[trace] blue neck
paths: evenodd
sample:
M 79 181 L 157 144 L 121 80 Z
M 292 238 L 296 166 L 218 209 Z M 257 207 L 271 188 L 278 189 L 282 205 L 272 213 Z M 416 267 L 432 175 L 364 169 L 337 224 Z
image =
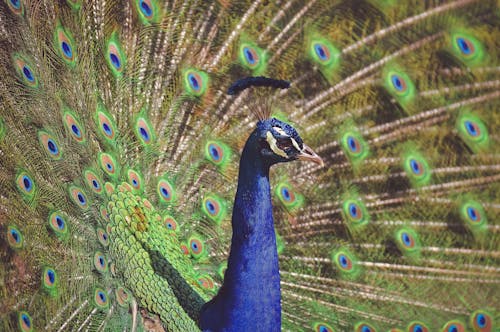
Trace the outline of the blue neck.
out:
M 279 268 L 271 200 L 269 178 L 269 171 L 270 165 L 263 161 L 256 142 L 257 136 L 252 134 L 244 148 L 241 159 L 237 191 L 233 211 L 232 221 L 233 233 L 230 253 L 227 270 L 225 274 L 224 283 L 217 296 L 204 307 L 201 314 L 200 323 L 203 330 L 216 331 L 241 331 L 245 330 L 262 331 L 281 331 L 280 287 Z

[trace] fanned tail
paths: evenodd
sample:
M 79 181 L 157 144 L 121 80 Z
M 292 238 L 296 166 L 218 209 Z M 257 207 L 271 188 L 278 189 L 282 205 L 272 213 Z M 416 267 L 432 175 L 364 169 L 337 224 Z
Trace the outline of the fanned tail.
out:
M 231 237 L 230 221 L 241 148 L 258 117 L 267 114 L 294 125 L 325 162 L 326 167 L 296 163 L 272 171 L 271 178 L 281 276 L 283 330 L 346 331 L 494 331 L 498 328 L 500 245 L 498 217 L 500 172 L 498 143 L 500 82 L 498 62 L 499 10 L 496 1 L 459 0 L 455 1 L 260 1 L 31 1 L 7 0 L 0 3 L 0 232 L 0 329 L 8 331 L 62 331 L 154 329 L 155 314 L 167 331 L 196 331 L 199 308 L 215 295 L 223 280 Z M 241 78 L 263 76 L 290 83 L 290 89 L 266 91 L 266 97 L 246 89 L 233 97 L 226 91 Z

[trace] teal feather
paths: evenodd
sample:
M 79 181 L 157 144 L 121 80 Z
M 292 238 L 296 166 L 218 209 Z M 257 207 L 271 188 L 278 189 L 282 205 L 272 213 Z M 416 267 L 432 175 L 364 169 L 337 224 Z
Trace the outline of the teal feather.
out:
M 500 135 L 499 3 L 493 0 L 416 1 L 412 0 L 300 1 L 223 0 L 201 1 L 95 1 L 3 0 L 0 9 L 0 331 L 197 331 L 200 308 L 217 294 L 223 284 L 231 243 L 231 218 L 243 145 L 259 119 L 271 115 L 293 125 L 307 144 L 322 157 L 325 167 L 301 161 L 273 167 L 270 180 L 281 281 L 281 329 L 287 331 L 498 331 L 500 324 L 500 223 Z M 290 90 L 253 88 L 231 97 L 225 93 L 233 82 L 250 74 L 291 81 Z

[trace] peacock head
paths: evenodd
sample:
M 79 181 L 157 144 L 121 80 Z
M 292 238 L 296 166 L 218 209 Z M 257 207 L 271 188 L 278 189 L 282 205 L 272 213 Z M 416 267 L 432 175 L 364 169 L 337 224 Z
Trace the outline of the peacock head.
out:
M 294 128 L 290 125 L 275 118 L 269 118 L 271 119 L 261 120 L 257 123 L 257 127 L 255 131 L 258 137 L 260 155 L 272 165 L 281 162 L 287 162 L 299 159 L 302 160 L 311 161 L 323 166 L 323 161 L 311 148 L 304 144 L 302 139 Z

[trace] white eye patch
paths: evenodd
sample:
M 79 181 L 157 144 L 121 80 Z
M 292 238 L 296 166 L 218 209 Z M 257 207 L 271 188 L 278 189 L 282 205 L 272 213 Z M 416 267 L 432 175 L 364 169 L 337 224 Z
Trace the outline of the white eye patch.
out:
M 279 127 L 273 127 L 273 129 L 281 135 L 285 136 L 289 136 L 284 130 Z
M 266 135 L 266 139 L 272 151 L 276 154 L 281 156 L 285 158 L 288 158 L 287 154 L 277 146 L 277 142 L 272 133 L 268 131 Z
M 299 145 L 294 138 L 291 138 L 292 143 L 297 150 L 297 151 L 301 151 L 301 149 Z

